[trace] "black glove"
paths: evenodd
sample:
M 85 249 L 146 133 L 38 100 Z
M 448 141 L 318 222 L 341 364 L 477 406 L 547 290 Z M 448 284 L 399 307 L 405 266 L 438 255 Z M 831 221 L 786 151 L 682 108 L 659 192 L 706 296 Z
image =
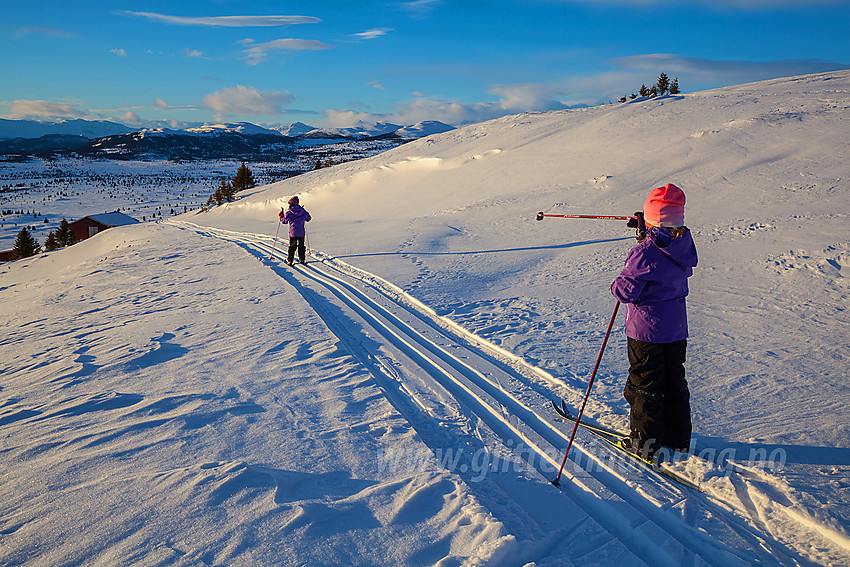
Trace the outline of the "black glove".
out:
M 627 224 L 628 227 L 636 229 L 636 238 L 640 241 L 646 238 L 646 227 L 643 212 L 639 211 L 634 213 L 635 216 L 628 221 Z

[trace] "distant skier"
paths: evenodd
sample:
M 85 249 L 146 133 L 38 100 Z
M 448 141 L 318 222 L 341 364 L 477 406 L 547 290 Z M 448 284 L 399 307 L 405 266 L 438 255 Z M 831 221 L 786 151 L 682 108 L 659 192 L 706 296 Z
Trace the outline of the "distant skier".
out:
M 291 266 L 294 262 L 295 252 L 297 248 L 300 264 L 306 264 L 306 253 L 305 238 L 306 234 L 305 223 L 311 221 L 311 216 L 303 207 L 299 205 L 299 198 L 295 195 L 288 201 L 289 205 L 288 210 L 281 209 L 279 215 L 280 223 L 289 224 L 289 246 L 287 263 Z
M 624 448 L 648 459 L 654 458 L 662 446 L 684 452 L 689 450 L 691 430 L 689 391 L 684 369 L 688 331 L 685 299 L 688 294 L 688 280 L 697 264 L 697 252 L 689 229 L 684 226 L 685 194 L 675 185 L 669 184 L 651 191 L 643 206 L 643 213 L 647 228 L 646 236 L 629 251 L 624 268 L 611 287 L 612 294 L 627 307 L 625 331 L 628 338 L 629 376 L 623 393 L 630 406 L 630 436 L 621 442 Z

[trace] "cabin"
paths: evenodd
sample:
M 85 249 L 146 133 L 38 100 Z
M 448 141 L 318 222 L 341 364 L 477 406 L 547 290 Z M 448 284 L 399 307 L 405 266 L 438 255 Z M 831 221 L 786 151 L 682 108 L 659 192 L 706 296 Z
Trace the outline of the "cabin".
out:
M 102 214 L 90 215 L 69 223 L 70 228 L 74 235 L 75 241 L 81 241 L 111 227 L 131 225 L 140 222 L 132 217 L 121 212 L 103 213 Z

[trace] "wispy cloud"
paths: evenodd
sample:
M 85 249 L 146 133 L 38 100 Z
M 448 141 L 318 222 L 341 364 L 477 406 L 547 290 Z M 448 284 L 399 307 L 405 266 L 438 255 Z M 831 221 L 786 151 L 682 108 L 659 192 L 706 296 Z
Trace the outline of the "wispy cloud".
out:
M 89 113 L 78 108 L 76 103 L 68 103 L 54 102 L 42 100 L 28 100 L 21 99 L 12 101 L 9 114 L 4 118 L 17 119 L 67 118 L 81 118 L 89 115 Z
M 398 4 L 400 8 L 408 12 L 411 16 L 418 17 L 425 17 L 440 4 L 442 0 L 414 0 L 412 1 L 402 2 Z
M 285 38 L 262 43 L 254 43 L 254 41 L 249 39 L 243 40 L 240 43 L 247 46 L 244 51 L 243 59 L 252 65 L 258 64 L 266 59 L 271 52 L 277 51 L 281 52 L 294 51 L 314 51 L 319 50 L 332 49 L 332 46 L 317 40 L 309 40 L 301 39 Z
M 318 18 L 308 16 L 288 15 L 242 16 L 219 16 L 197 17 L 176 16 L 149 12 L 137 12 L 124 10 L 117 13 L 124 15 L 139 17 L 162 23 L 177 25 L 194 26 L 225 27 L 281 27 L 300 24 L 318 23 L 322 21 Z
M 611 62 L 625 70 L 645 70 L 655 73 L 665 72 L 669 75 L 686 76 L 692 84 L 725 85 L 747 82 L 752 82 L 775 78 L 845 69 L 849 64 L 817 60 L 796 60 L 752 61 L 714 60 L 685 57 L 674 54 L 648 54 L 611 59 Z
M 191 105 L 170 105 L 162 98 L 159 97 L 155 99 L 154 107 L 159 110 L 197 110 L 197 106 Z
M 204 59 L 206 54 L 202 51 L 194 49 L 190 49 L 186 48 L 184 52 L 186 56 L 187 57 Z
M 126 53 L 125 49 L 121 48 L 116 48 L 114 49 L 110 49 L 109 52 L 114 54 L 120 57 L 125 57 Z
M 352 34 L 352 37 L 363 40 L 367 40 L 374 39 L 381 37 L 392 31 L 394 31 L 393 28 L 375 28 L 363 32 Z
M 30 26 L 23 26 L 16 29 L 14 33 L 15 37 L 23 37 L 28 35 L 37 34 L 66 39 L 71 39 L 75 37 L 75 34 L 69 31 L 53 28 Z
M 224 88 L 203 97 L 201 105 L 214 111 L 218 117 L 237 116 L 278 115 L 282 113 L 282 106 L 291 103 L 295 98 L 290 92 L 262 92 L 252 87 L 238 85 L 234 88 Z

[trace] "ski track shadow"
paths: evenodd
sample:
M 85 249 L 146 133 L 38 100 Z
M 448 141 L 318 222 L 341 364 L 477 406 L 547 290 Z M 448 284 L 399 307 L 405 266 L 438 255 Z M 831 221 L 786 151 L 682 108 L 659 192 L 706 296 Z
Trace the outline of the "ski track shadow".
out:
M 770 461 L 777 462 L 781 459 L 786 464 L 813 465 L 850 465 L 850 451 L 846 448 L 834 447 L 735 442 L 716 437 L 698 436 L 699 444 L 698 451 L 709 449 L 721 454 L 734 461 Z
M 631 237 L 619 238 L 568 243 L 548 246 L 509 248 L 502 249 L 482 250 L 459 252 L 442 252 L 420 251 L 407 250 L 394 252 L 380 252 L 360 254 L 353 254 L 334 256 L 334 258 L 349 258 L 383 256 L 403 256 L 407 255 L 418 256 L 465 256 L 475 254 L 486 254 L 509 253 L 532 251 L 567 249 L 580 246 L 625 241 L 634 239 Z

